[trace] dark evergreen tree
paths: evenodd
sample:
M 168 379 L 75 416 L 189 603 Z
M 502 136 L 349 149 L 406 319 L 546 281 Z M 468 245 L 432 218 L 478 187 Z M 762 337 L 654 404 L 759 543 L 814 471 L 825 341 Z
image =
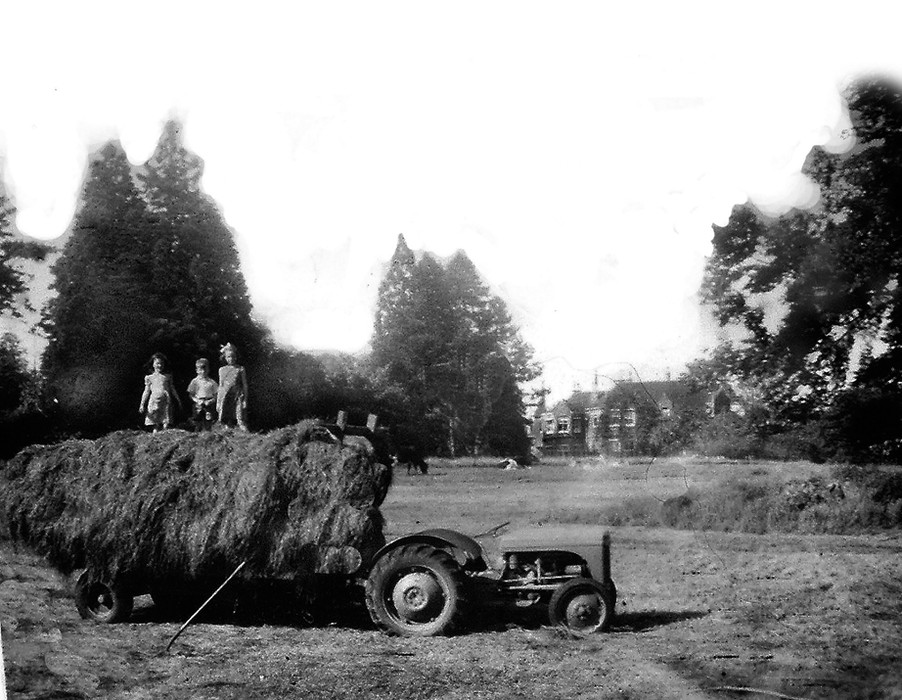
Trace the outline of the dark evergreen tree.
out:
M 51 411 L 47 411 L 41 384 L 41 374 L 37 371 L 28 369 L 25 354 L 17 337 L 11 333 L 5 333 L 0 338 L 0 434 L 3 438 L 0 442 L 0 459 L 9 459 L 24 446 L 37 442 L 47 442 L 52 440 Z
M 49 389 L 59 403 L 61 418 L 69 429 L 91 431 L 137 423 L 137 395 L 141 390 L 142 364 L 150 354 L 146 344 L 161 308 L 151 293 L 153 274 L 148 264 L 150 245 L 146 210 L 131 174 L 131 167 L 119 143 L 110 142 L 92 157 L 70 235 L 54 268 L 53 297 L 44 309 L 42 324 L 49 340 L 42 362 Z
M 472 453 L 487 449 L 523 452 L 525 433 L 522 398 L 517 382 L 535 377 L 535 368 L 531 363 L 531 351 L 520 338 L 502 301 L 490 292 L 465 254 L 458 252 L 444 268 L 428 253 L 418 262 L 401 235 L 379 292 L 373 338 L 373 364 L 384 372 L 386 381 L 404 392 L 409 413 L 403 421 L 405 436 L 420 435 L 422 442 L 419 447 L 433 452 Z
M 18 306 L 17 300 L 27 291 L 27 276 L 17 264 L 24 260 L 44 260 L 50 249 L 47 245 L 23 239 L 14 235 L 12 221 L 14 209 L 1 185 L 0 187 L 0 313 L 7 313 L 15 317 L 21 317 L 21 310 Z M 25 308 L 29 308 L 27 298 L 22 303 Z
M 224 220 L 218 206 L 202 189 L 203 161 L 184 147 L 179 122 L 171 121 L 166 124 L 155 152 L 139 177 L 152 220 L 151 237 L 153 241 L 148 260 L 153 279 L 153 296 L 160 306 L 154 334 L 148 338 L 148 345 L 170 355 L 174 367 L 183 377 L 193 374 L 193 360 L 199 355 L 208 357 L 216 365 L 221 345 L 231 342 L 239 348 L 244 364 L 251 366 L 264 361 L 271 348 L 265 332 L 252 318 L 252 307 L 240 264 L 233 233 Z
M 449 395 L 452 368 L 449 361 L 453 318 L 443 269 L 431 256 L 425 255 L 418 263 L 401 235 L 398 244 L 380 288 L 374 327 L 373 350 L 374 365 L 383 371 L 383 376 L 388 385 L 401 388 L 405 395 L 408 414 L 402 419 L 401 424 L 416 424 L 416 430 L 411 430 L 405 441 L 409 443 L 414 435 L 420 438 L 417 448 L 435 452 L 445 449 L 453 439 L 448 435 L 453 417 L 453 404 Z
M 413 369 L 406 367 L 406 356 L 400 351 L 404 348 L 414 290 L 413 280 L 416 263 L 415 256 L 408 246 L 403 235 L 399 235 L 397 246 L 389 263 L 388 269 L 380 284 L 375 315 L 372 348 L 373 360 L 376 366 L 386 368 L 390 378 L 406 382 Z
M 254 363 L 255 373 L 251 390 L 258 398 L 252 418 L 256 430 L 267 430 L 283 426 L 310 417 L 334 417 L 338 410 L 347 410 L 345 401 L 337 403 L 332 400 L 334 392 L 322 364 L 315 358 L 303 352 L 277 347 Z
M 454 388 L 456 411 L 455 416 L 461 443 L 468 452 L 479 452 L 484 448 L 497 449 L 499 435 L 505 434 L 504 444 L 511 445 L 511 431 L 499 431 L 499 423 L 516 424 L 525 437 L 522 419 L 524 408 L 519 390 L 515 391 L 518 381 L 529 381 L 538 374 L 531 362 L 531 349 L 521 340 L 503 301 L 491 292 L 466 254 L 460 251 L 449 260 L 446 273 L 454 318 L 453 361 L 456 374 Z
M 11 413 L 21 405 L 24 393 L 29 382 L 29 374 L 24 352 L 17 337 L 11 333 L 4 333 L 0 338 L 0 416 Z
M 252 382 L 258 364 L 267 362 L 270 349 L 265 333 L 252 319 L 250 302 L 232 234 L 212 200 L 201 191 L 202 162 L 183 147 L 178 123 L 168 123 L 154 155 L 137 178 L 118 142 L 105 145 L 90 163 L 81 200 L 68 241 L 54 268 L 56 295 L 45 309 L 43 326 L 50 340 L 43 360 L 50 390 L 59 402 L 67 429 L 94 433 L 139 423 L 137 412 L 147 360 L 154 351 L 168 355 L 179 392 L 184 392 L 198 356 L 210 358 L 215 373 L 220 346 L 229 340 L 240 348 Z M 250 396 L 253 421 L 255 395 Z

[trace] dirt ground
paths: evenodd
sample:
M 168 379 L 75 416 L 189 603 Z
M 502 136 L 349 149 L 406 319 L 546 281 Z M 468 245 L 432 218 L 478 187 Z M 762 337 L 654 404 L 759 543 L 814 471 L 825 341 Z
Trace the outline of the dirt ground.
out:
M 583 640 L 569 638 L 546 625 L 540 608 L 479 614 L 471 629 L 454 637 L 419 640 L 392 638 L 372 628 L 357 595 L 340 614 L 323 614 L 312 627 L 284 621 L 239 624 L 227 615 L 190 626 L 167 653 L 164 649 L 182 620 L 163 618 L 147 597 L 139 597 L 130 623 L 99 626 L 80 620 L 69 592 L 71 586 L 32 554 L 0 544 L 0 618 L 9 698 L 358 698 L 705 698 L 754 697 L 749 688 L 800 698 L 902 697 L 902 534 L 895 532 L 859 536 L 763 535 L 682 531 L 654 528 L 611 528 L 614 546 L 612 566 L 619 593 L 618 614 L 612 631 Z M 523 472 L 447 467 L 416 478 L 399 475 L 384 509 L 389 535 L 427 526 L 452 526 L 475 535 L 514 517 L 512 525 L 540 525 L 556 512 L 565 523 L 599 502 L 637 490 L 662 494 L 684 488 L 687 480 L 703 481 L 711 465 L 657 465 L 655 473 L 613 465 L 598 468 L 542 466 Z M 487 536 L 480 539 L 492 557 L 499 541 Z M 770 465 L 745 465 L 741 469 L 785 469 Z

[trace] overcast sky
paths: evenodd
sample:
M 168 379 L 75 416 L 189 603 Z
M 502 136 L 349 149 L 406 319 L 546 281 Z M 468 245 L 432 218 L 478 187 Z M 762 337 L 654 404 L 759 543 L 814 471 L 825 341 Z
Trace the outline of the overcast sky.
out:
M 306 349 L 360 350 L 369 339 L 380 270 L 402 232 L 411 247 L 446 255 L 463 248 L 509 307 L 547 370 L 546 381 L 560 397 L 578 384 L 589 389 L 594 374 L 621 377 L 632 362 L 646 378 L 676 372 L 718 338 L 696 299 L 713 223 L 724 224 L 733 205 L 749 199 L 774 212 L 814 203 L 817 194 L 798 171 L 813 144 L 841 150 L 850 143 L 839 88 L 862 70 L 902 75 L 899 11 L 889 3 L 792 2 L 724 3 L 601 3 L 462 2 L 268 3 L 195 3 L 182 1 L 149 4 L 4 2 L 0 142 L 4 181 L 18 208 L 17 224 L 22 233 L 51 241 L 70 224 L 89 150 L 109 138 L 120 138 L 133 164 L 146 161 L 168 116 L 183 118 L 187 145 L 206 161 L 204 183 L 234 229 L 255 308 L 281 341 Z

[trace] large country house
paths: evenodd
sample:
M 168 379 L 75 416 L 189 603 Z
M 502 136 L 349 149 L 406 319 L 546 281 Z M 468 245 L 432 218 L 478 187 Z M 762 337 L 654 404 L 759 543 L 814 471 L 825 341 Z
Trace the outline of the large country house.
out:
M 559 402 L 549 409 L 540 404 L 534 415 L 531 434 L 533 445 L 545 454 L 609 454 L 634 453 L 643 449 L 643 441 L 647 441 L 650 430 L 676 420 L 683 412 L 694 411 L 710 415 L 724 411 L 741 412 L 742 408 L 731 391 L 725 387 L 711 394 L 691 390 L 686 384 L 676 381 L 625 382 L 617 382 L 614 388 L 606 391 L 576 391 L 568 398 Z

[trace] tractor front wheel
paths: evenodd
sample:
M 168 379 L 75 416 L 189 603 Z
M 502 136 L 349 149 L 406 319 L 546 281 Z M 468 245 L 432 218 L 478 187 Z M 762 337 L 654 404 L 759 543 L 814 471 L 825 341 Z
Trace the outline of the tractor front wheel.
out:
M 400 547 L 385 554 L 374 566 L 366 582 L 366 603 L 372 619 L 379 626 L 391 634 L 403 636 L 431 636 L 448 634 L 460 627 L 465 615 L 465 578 L 458 563 L 446 552 L 425 544 L 414 544 Z
M 614 604 L 607 589 L 601 583 L 589 578 L 577 578 L 564 583 L 554 591 L 549 603 L 549 617 L 552 625 L 564 627 L 567 631 L 575 636 L 584 637 L 599 631 L 606 631 L 610 625 L 613 615 Z

